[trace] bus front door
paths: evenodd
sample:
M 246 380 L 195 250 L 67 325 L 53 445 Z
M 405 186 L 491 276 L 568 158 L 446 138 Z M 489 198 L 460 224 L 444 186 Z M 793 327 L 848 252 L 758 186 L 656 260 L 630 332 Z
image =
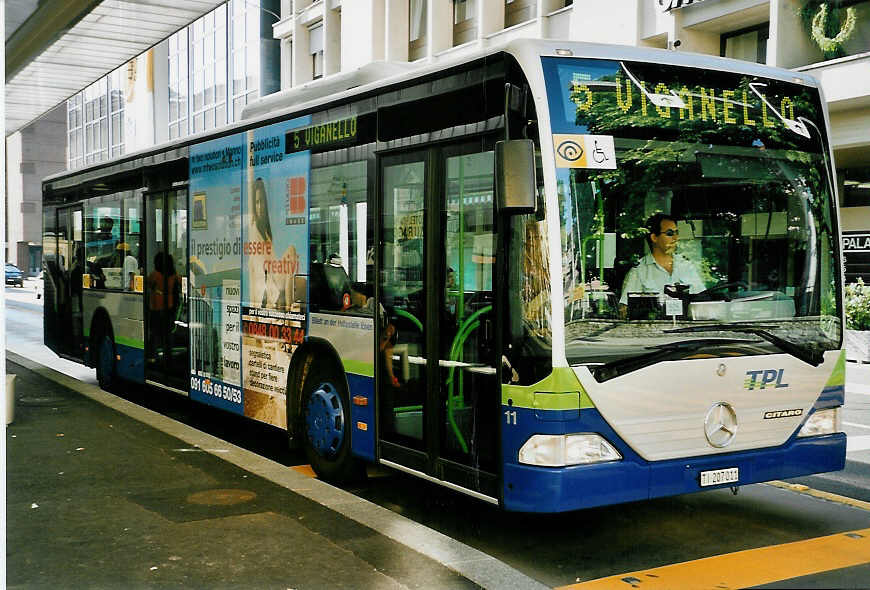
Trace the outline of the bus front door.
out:
M 164 386 L 183 392 L 188 392 L 189 376 L 188 291 L 187 287 L 188 267 L 187 204 L 187 189 L 151 193 L 146 195 L 146 248 L 145 287 L 144 296 L 146 309 L 145 320 L 146 339 L 145 346 L 146 368 L 146 381 Z
M 499 386 L 496 375 L 493 300 L 494 245 L 493 150 L 483 141 L 382 157 L 380 162 L 381 182 L 378 295 L 380 304 L 376 371 L 381 462 L 401 469 L 410 470 L 491 499 L 498 499 L 498 462 L 500 458 L 498 439 Z

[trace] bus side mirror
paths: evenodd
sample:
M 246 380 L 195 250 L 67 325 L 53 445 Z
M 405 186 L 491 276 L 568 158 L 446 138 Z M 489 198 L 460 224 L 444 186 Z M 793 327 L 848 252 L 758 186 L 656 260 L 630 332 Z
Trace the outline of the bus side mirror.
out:
M 498 212 L 511 215 L 535 213 L 537 200 L 536 194 L 535 163 L 534 144 L 532 140 L 509 140 L 496 142 L 496 192 Z

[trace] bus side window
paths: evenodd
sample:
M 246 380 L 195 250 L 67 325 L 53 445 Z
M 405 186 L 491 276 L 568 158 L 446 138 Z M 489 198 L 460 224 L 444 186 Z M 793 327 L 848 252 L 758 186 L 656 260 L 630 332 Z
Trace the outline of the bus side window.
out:
M 312 311 L 346 311 L 354 313 L 367 313 L 366 303 L 373 293 L 372 280 L 367 262 L 369 255 L 367 189 L 367 165 L 365 160 L 320 167 L 313 167 L 311 171 L 310 202 L 310 305 Z

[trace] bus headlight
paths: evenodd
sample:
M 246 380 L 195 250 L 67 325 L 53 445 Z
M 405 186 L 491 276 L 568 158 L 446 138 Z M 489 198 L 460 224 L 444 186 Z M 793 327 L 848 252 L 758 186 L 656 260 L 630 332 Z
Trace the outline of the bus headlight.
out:
M 841 431 L 841 424 L 840 407 L 816 411 L 812 414 L 798 433 L 798 437 L 814 436 L 830 434 Z
M 558 467 L 618 460 L 622 458 L 620 454 L 611 444 L 598 434 L 584 434 L 550 435 L 536 434 L 529 438 L 519 451 L 518 458 L 520 463 L 539 466 L 552 467 Z

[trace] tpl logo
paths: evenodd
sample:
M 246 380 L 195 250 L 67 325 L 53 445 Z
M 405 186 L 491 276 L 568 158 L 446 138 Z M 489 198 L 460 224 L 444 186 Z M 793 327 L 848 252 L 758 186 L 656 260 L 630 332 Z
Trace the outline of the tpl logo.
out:
M 784 388 L 790 386 L 786 383 L 783 383 L 783 379 L 784 369 L 768 369 L 762 370 L 747 371 L 744 386 L 745 390 L 750 390 L 772 388 Z

